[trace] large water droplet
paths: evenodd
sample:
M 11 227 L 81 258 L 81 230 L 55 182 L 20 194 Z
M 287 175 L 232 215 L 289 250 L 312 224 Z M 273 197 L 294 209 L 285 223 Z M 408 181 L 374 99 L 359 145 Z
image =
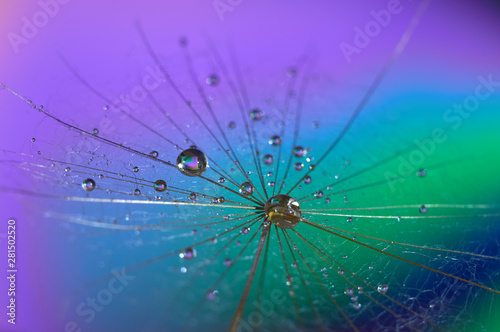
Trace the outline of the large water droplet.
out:
M 247 182 L 245 182 L 240 185 L 240 190 L 239 188 L 240 193 L 244 194 L 245 195 L 249 195 L 253 194 L 254 190 L 254 188 L 251 183 Z
M 160 179 L 154 182 L 154 189 L 159 192 L 163 192 L 167 189 L 167 185 L 165 181 Z
M 86 191 L 93 191 L 95 189 L 96 185 L 95 181 L 93 179 L 87 178 L 89 179 L 85 179 L 82 183 L 82 188 Z
M 192 148 L 182 151 L 177 158 L 177 161 L 176 161 L 178 169 L 184 174 L 193 177 L 202 175 L 206 170 L 208 166 L 208 162 L 207 157 L 203 152 L 197 149 L 192 147 Z
M 264 207 L 265 216 L 265 220 L 270 222 L 283 229 L 290 229 L 295 227 L 299 223 L 301 216 L 301 212 L 299 204 L 296 200 L 289 196 L 285 195 L 277 195 L 270 198 L 266 203 Z

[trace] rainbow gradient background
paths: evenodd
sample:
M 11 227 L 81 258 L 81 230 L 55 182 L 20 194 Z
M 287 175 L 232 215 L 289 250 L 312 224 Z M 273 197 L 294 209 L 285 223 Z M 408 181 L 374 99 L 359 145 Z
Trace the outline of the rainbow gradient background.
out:
M 180 86 L 188 86 L 178 43 L 180 36 L 186 36 L 201 64 L 201 75 L 211 73 L 215 67 L 207 58 L 205 43 L 208 35 L 221 50 L 231 42 L 249 82 L 249 94 L 264 107 L 268 98 L 277 104 L 282 100 L 272 92 L 284 90 L 283 85 L 269 79 L 278 77 L 304 53 L 317 60 L 314 70 L 318 75 L 312 86 L 301 138 L 317 157 L 332 140 L 331 132 L 340 130 L 382 66 L 388 61 L 396 44 L 418 7 L 418 1 L 399 1 L 403 10 L 348 63 L 338 46 L 343 42 L 352 43 L 355 28 L 371 20 L 370 11 L 386 8 L 388 1 L 350 3 L 323 1 L 242 1 L 220 19 L 213 2 L 181 1 L 107 2 L 70 0 L 65 3 L 43 1 L 5 1 L 0 4 L 0 82 L 65 120 L 91 130 L 100 117 L 104 104 L 79 83 L 62 62 L 61 55 L 110 99 L 130 90 L 134 83 L 153 63 L 146 53 L 135 28 L 136 21 L 140 20 L 148 37 L 172 75 L 179 77 Z M 330 161 L 321 166 L 330 176 L 313 178 L 313 185 L 328 182 L 333 174 L 343 171 L 336 161 L 345 157 L 360 168 L 370 165 L 374 159 L 389 155 L 426 136 L 432 129 L 446 126 L 442 117 L 447 108 L 473 93 L 480 75 L 500 81 L 500 45 L 498 39 L 500 8 L 494 1 L 447 1 L 432 2 L 403 54 L 397 61 Z M 122 213 L 119 207 L 100 206 L 90 212 L 82 205 L 41 199 L 0 191 L 1 247 L 0 271 L 6 271 L 6 222 L 10 217 L 17 220 L 17 322 L 14 327 L 6 322 L 5 310 L 7 282 L 0 277 L 1 331 L 63 331 L 67 320 L 78 320 L 70 309 L 62 309 L 70 291 L 109 272 L 113 266 L 126 266 L 156 252 L 150 247 L 123 255 L 115 251 L 130 238 L 111 235 L 97 238 L 94 251 L 89 251 L 91 237 L 72 239 L 60 236 L 60 222 L 44 215 L 47 210 L 92 215 Z M 471 204 L 500 204 L 499 152 L 500 94 L 499 88 L 456 130 L 450 130 L 448 140 L 424 163 L 432 165 L 462 159 L 429 173 L 426 184 L 412 180 L 402 184 L 395 193 L 385 186 L 349 196 L 353 206 L 382 206 L 425 202 Z M 17 152 L 62 158 L 77 139 L 6 91 L 0 89 L 0 148 Z M 476 218 L 472 216 L 442 236 L 432 225 L 422 231 L 421 223 L 409 226 L 393 225 L 384 231 L 376 224 L 367 225 L 365 231 L 387 237 L 399 237 L 413 243 L 438 243 L 460 250 L 474 251 L 483 236 L 489 240 L 484 250 L 498 257 L 498 247 L 493 240 L 500 235 L 499 218 Z M 83 331 L 110 331 L 114 330 L 151 331 L 162 322 L 163 308 L 150 303 L 116 304 L 111 307 L 90 326 L 80 322 Z M 467 306 L 473 320 L 482 322 L 484 331 L 500 330 L 500 320 L 483 308 L 500 308 L 498 296 L 485 295 L 472 305 L 461 297 L 452 305 Z M 159 286 L 150 280 L 169 282 L 175 277 L 162 277 L 164 266 L 152 266 L 137 273 L 137 280 L 148 280 L 127 289 L 127 298 L 141 299 L 141 294 L 155 294 Z M 57 4 L 57 12 L 16 50 L 9 39 L 12 33 L 22 36 L 23 22 L 45 11 L 41 3 Z M 38 192 L 58 190 L 12 169 L 4 161 L 2 187 L 29 189 Z M 112 138 L 134 143 L 137 126 L 120 121 Z M 237 118 L 221 93 L 218 114 L 225 119 Z M 177 102 L 170 111 L 185 123 L 196 122 Z M 355 186 L 381 179 L 383 169 L 349 184 Z M 131 308 L 144 311 L 144 304 L 159 319 L 149 323 Z M 101 271 L 95 267 L 107 245 L 112 251 Z M 488 266 L 495 271 L 489 286 L 499 290 L 498 266 Z M 150 147 L 155 138 L 142 135 L 140 143 Z M 368 261 L 368 257 L 354 263 L 359 269 Z M 144 235 L 144 242 L 156 240 L 155 235 Z M 393 171 L 399 166 L 395 161 L 386 168 Z M 163 100 L 169 102 L 175 98 L 167 92 Z M 193 289 L 193 294 L 203 294 L 200 286 Z M 3 161 L 16 158 L 4 153 Z M 312 128 L 313 121 L 318 121 L 319 128 Z M 127 157 L 119 151 L 117 158 Z M 179 247 L 173 240 L 171 249 Z M 66 187 L 60 193 L 69 194 Z

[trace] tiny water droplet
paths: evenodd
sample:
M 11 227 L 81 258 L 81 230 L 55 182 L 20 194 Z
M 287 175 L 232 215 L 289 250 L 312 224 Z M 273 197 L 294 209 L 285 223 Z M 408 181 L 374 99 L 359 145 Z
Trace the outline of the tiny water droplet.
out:
M 426 169 L 421 169 L 417 172 L 417 176 L 422 177 L 426 176 Z
M 139 167 L 135 166 L 134 168 L 133 166 L 133 172 L 137 173 L 138 171 L 139 173 Z
M 186 249 L 182 251 L 179 255 L 180 258 L 189 260 L 195 257 L 196 257 L 197 254 L 195 249 L 191 248 L 186 248 Z
M 151 151 L 149 155 L 152 157 L 157 158 L 159 154 L 158 151 L 154 150 L 152 151 Z
M 427 212 L 427 209 L 425 205 L 421 205 L 419 209 L 419 212 L 423 214 Z
M 241 229 L 241 234 L 248 234 L 250 230 L 250 229 L 249 227 L 245 227 Z
M 310 176 L 305 176 L 307 177 L 304 177 L 303 181 L 306 185 L 307 184 L 311 183 L 312 180 Z
M 216 290 L 211 290 L 207 291 L 207 296 L 206 294 L 207 299 L 211 301 L 213 300 L 217 297 L 218 291 Z
M 35 142 L 36 140 L 36 138 L 33 138 L 32 137 L 31 142 Z
M 319 198 L 323 197 L 323 192 L 321 191 L 316 191 L 314 194 L 315 197 Z
M 215 74 L 210 74 L 206 79 L 206 84 L 210 86 L 216 86 L 218 85 L 220 81 L 220 77 L 219 76 Z
M 386 293 L 388 289 L 388 285 L 384 284 L 382 284 L 378 286 L 377 289 L 378 292 L 384 294 Z
M 92 131 L 92 135 L 97 136 L 99 134 L 99 130 L 96 128 L 95 127 Z
M 141 193 L 140 189 L 135 189 L 134 191 L 134 195 L 137 196 L 141 195 Z
M 167 189 L 167 185 L 165 181 L 160 179 L 154 182 L 154 189 L 159 192 L 163 192 Z
M 249 195 L 253 194 L 254 190 L 254 188 L 251 183 L 247 182 L 243 182 L 240 186 L 239 192 L 245 195 Z
M 96 185 L 95 181 L 93 179 L 87 178 L 89 179 L 85 179 L 82 183 L 82 188 L 86 191 L 93 191 L 95 189 Z
M 234 121 L 230 121 L 232 122 L 229 122 L 228 127 L 230 129 L 234 129 L 236 127 L 236 123 Z
M 232 262 L 233 261 L 229 258 L 225 258 L 224 261 L 224 265 L 227 266 L 231 266 Z
M 344 292 L 344 294 L 351 296 L 354 294 L 354 290 L 350 287 L 347 287 Z
M 250 112 L 250 116 L 252 120 L 256 121 L 260 120 L 263 116 L 263 112 L 262 111 L 258 109 L 255 109 Z
M 354 220 L 350 217 L 348 217 L 347 220 L 347 222 L 351 222 Z
M 269 165 L 271 165 L 273 162 L 273 156 L 269 154 L 266 154 L 263 158 L 263 160 L 264 164 Z
M 195 200 L 197 196 L 196 195 L 195 193 L 190 193 L 188 197 L 190 200 Z
M 70 167 L 66 167 L 65 170 L 66 172 L 70 172 L 71 170 L 71 168 Z
M 187 272 L 187 268 L 185 267 L 181 267 L 180 270 L 181 273 L 186 273 Z
M 294 156 L 297 157 L 303 157 L 307 154 L 307 150 L 305 149 L 301 146 L 295 146 L 292 151 Z
M 300 162 L 296 162 L 294 166 L 295 170 L 299 171 L 303 169 L 304 165 L 304 164 Z
M 220 177 L 218 180 L 219 183 L 224 183 L 225 182 L 225 178 L 224 177 Z

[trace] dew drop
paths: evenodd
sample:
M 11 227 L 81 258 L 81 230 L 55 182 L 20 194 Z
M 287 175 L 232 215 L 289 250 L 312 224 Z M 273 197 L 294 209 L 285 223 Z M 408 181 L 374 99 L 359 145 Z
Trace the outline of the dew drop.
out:
M 93 191 L 95 189 L 96 185 L 95 181 L 93 179 L 87 178 L 89 179 L 85 179 L 82 183 L 82 188 L 86 191 Z
M 133 166 L 133 172 L 137 173 L 138 171 L 139 173 L 139 167 L 135 166 L 134 168 Z
M 210 74 L 206 79 L 206 84 L 210 86 L 217 86 L 220 82 L 220 78 L 219 76 L 215 74 Z
M 230 121 L 232 122 L 229 122 L 228 127 L 230 129 L 234 129 L 236 127 L 236 123 L 234 121 Z
M 223 183 L 225 182 L 225 178 L 224 177 L 220 177 L 218 181 L 218 182 L 222 184 Z
M 224 265 L 227 266 L 231 266 L 232 264 L 232 260 L 229 258 L 225 258 L 224 261 Z
M 304 177 L 303 181 L 306 185 L 307 184 L 311 183 L 312 180 L 310 176 L 305 176 L 307 177 Z
M 154 189 L 159 192 L 163 192 L 167 189 L 167 185 L 165 181 L 160 179 L 154 182 Z
M 35 142 L 36 140 L 36 138 L 33 138 L 32 137 L 31 142 Z
M 354 294 L 354 290 L 350 287 L 347 287 L 344 292 L 344 294 L 351 296 Z
M 315 197 L 319 198 L 323 197 L 323 192 L 321 191 L 316 191 L 314 194 Z
M 188 197 L 190 200 L 195 200 L 197 196 L 196 195 L 195 193 L 190 193 Z
M 331 199 L 330 198 L 326 198 L 325 201 L 325 203 L 330 203 L 331 201 Z
M 294 166 L 295 170 L 299 171 L 303 169 L 304 165 L 304 164 L 300 162 L 296 162 Z
M 65 172 L 70 172 L 71 170 L 71 168 L 70 167 L 66 167 L 65 170 Z
M 134 195 L 137 196 L 141 195 L 141 193 L 140 189 L 135 189 L 134 191 Z
M 99 134 L 99 130 L 96 128 L 95 127 L 92 131 L 92 135 L 97 136 Z
M 347 220 L 347 222 L 351 222 L 354 220 L 350 217 L 348 217 Z
M 344 275 L 345 271 L 344 273 L 344 270 L 339 270 L 338 273 L 340 275 Z
M 269 154 L 266 154 L 263 158 L 263 160 L 264 164 L 269 165 L 271 165 L 273 162 L 273 156 Z
M 186 249 L 182 251 L 179 255 L 180 258 L 189 260 L 195 257 L 196 257 L 197 254 L 195 249 L 191 248 L 186 248 Z
M 255 109 L 250 112 L 250 118 L 255 121 L 256 121 L 260 120 L 263 116 L 263 112 L 262 111 L 258 109 Z
M 243 228 L 242 228 L 240 232 L 242 233 L 240 234 L 248 234 L 250 230 L 250 229 L 249 227 L 245 227 Z
M 254 190 L 254 188 L 251 183 L 247 182 L 243 182 L 240 186 L 239 192 L 242 194 L 246 195 L 250 195 L 253 194 Z
M 357 310 L 360 310 L 362 306 L 360 303 L 356 302 L 354 303 L 353 304 L 353 308 Z
M 382 284 L 378 286 L 377 289 L 378 292 L 384 294 L 386 293 L 388 289 L 388 285 L 384 284 Z
M 218 291 L 216 290 L 211 290 L 207 291 L 207 296 L 206 294 L 207 299 L 211 301 L 213 300 L 217 297 Z
M 186 273 L 187 272 L 187 268 L 185 267 L 181 267 L 180 270 L 181 273 Z
M 417 176 L 422 177 L 426 176 L 426 169 L 421 169 L 417 172 Z
M 208 162 L 207 157 L 203 152 L 195 148 L 191 147 L 190 149 L 185 150 L 179 154 L 176 161 L 178 169 L 184 174 L 193 177 L 202 175 L 206 170 L 208 166 Z
M 427 212 L 427 209 L 425 205 L 421 205 L 419 209 L 419 212 L 423 214 Z
M 279 146 L 282 142 L 282 138 L 280 136 L 276 135 L 275 135 L 271 137 L 269 141 L 269 144 L 275 146 Z
M 157 158 L 159 154 L 158 151 L 154 150 L 152 151 L 151 151 L 149 155 L 152 157 Z
M 296 157 L 303 157 L 307 154 L 307 150 L 305 149 L 301 146 L 295 146 L 293 149 L 293 155 Z

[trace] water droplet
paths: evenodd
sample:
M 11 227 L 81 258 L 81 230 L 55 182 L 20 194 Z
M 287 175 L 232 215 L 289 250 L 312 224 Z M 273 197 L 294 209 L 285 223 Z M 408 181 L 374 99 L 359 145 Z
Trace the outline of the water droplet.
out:
M 97 136 L 99 134 L 99 130 L 96 128 L 95 127 L 92 131 L 92 135 Z
M 254 188 L 251 183 L 247 182 L 245 182 L 240 185 L 240 187 L 239 192 L 245 195 L 249 195 L 253 194 L 254 190 Z
M 323 192 L 321 191 L 316 191 L 314 194 L 315 197 L 319 198 L 323 197 Z
M 70 172 L 71 170 L 71 168 L 70 167 L 66 167 L 65 170 L 65 172 Z
M 225 202 L 225 198 L 221 196 L 222 197 L 218 197 L 217 200 L 218 203 L 224 203 Z
M 184 174 L 193 177 L 202 175 L 206 170 L 208 166 L 208 162 L 207 157 L 203 152 L 195 148 L 191 147 L 190 149 L 185 150 L 179 154 L 176 161 L 178 169 Z
M 277 146 L 281 144 L 282 142 L 282 138 L 280 136 L 276 135 L 275 135 L 270 138 L 269 143 L 270 145 Z
M 211 301 L 213 300 L 217 297 L 218 291 L 216 290 L 211 290 L 207 291 L 207 296 L 206 294 L 207 299 Z
M 384 284 L 382 284 L 378 286 L 377 289 L 378 292 L 384 294 L 386 293 L 388 289 L 388 285 Z
M 188 197 L 190 200 L 195 200 L 197 196 L 196 195 L 195 193 L 190 193 Z
M 134 191 L 134 195 L 137 196 L 141 195 L 141 193 L 140 189 L 135 189 Z
M 354 303 L 353 304 L 353 308 L 357 310 L 360 310 L 362 306 L 360 303 L 356 302 Z
M 347 287 L 344 292 L 344 294 L 351 296 L 354 294 L 354 290 L 350 287 Z
M 272 177 L 273 176 L 273 172 L 269 171 L 267 174 L 268 177 Z
M 304 165 L 304 164 L 300 162 L 296 162 L 294 166 L 295 170 L 299 171 L 303 169 Z
M 232 262 L 233 261 L 229 258 L 225 258 L 224 261 L 224 265 L 227 266 L 231 266 Z
M 186 248 L 186 249 L 182 251 L 179 255 L 180 258 L 189 260 L 195 257 L 196 257 L 197 254 L 195 249 L 191 248 Z
M 263 112 L 262 111 L 258 109 L 255 109 L 250 112 L 250 116 L 252 120 L 256 121 L 260 120 L 263 116 Z
M 338 273 L 340 275 L 344 275 L 345 271 L 344 273 L 344 270 L 339 270 Z
M 228 127 L 230 129 L 234 129 L 236 127 L 236 123 L 234 121 L 230 121 L 232 122 L 229 122 Z
M 330 203 L 331 201 L 331 199 L 330 198 L 326 198 L 325 201 L 325 203 Z
M 93 191 L 95 189 L 96 185 L 96 184 L 94 180 L 89 178 L 90 179 L 85 179 L 82 183 L 82 188 L 86 191 Z
M 297 264 L 294 262 L 292 262 L 291 265 L 293 267 L 297 267 Z
M 351 299 L 351 301 L 355 302 L 358 301 L 358 296 L 354 295 L 356 296 L 352 296 Z
M 181 267 L 180 270 L 181 273 L 186 273 L 187 272 L 187 268 L 185 267 Z
M 218 181 L 220 183 L 224 183 L 225 182 L 225 178 L 224 177 L 220 177 Z
M 423 214 L 427 212 L 427 209 L 425 205 L 421 205 L 419 209 L 419 212 Z
M 157 158 L 159 154 L 158 151 L 154 150 L 152 151 L 151 151 L 149 155 L 152 157 Z
M 417 172 L 417 176 L 422 177 L 426 176 L 426 169 L 421 169 Z
M 293 149 L 293 155 L 296 157 L 303 157 L 307 154 L 307 150 L 305 149 L 301 146 L 295 146 Z
M 138 171 L 139 173 L 139 167 L 135 166 L 134 168 L 133 166 L 133 172 L 137 173 Z
M 273 181 L 269 182 L 268 181 L 268 186 L 273 187 L 275 186 L 275 182 Z
M 167 185 L 165 181 L 160 179 L 154 182 L 154 189 L 159 192 L 163 192 L 167 189 Z
M 307 177 L 304 177 L 303 181 L 306 185 L 307 184 L 311 183 L 312 180 L 310 176 L 305 176 Z
M 32 137 L 31 142 L 35 142 L 36 140 L 36 138 L 33 138 Z
M 263 158 L 263 160 L 264 164 L 269 165 L 273 163 L 273 156 L 269 154 L 266 154 Z
M 293 277 L 292 276 L 288 276 L 287 278 L 286 285 L 289 286 L 290 286 L 292 281 L 293 281 Z
M 250 228 L 248 227 L 243 227 L 241 230 L 241 234 L 248 234 L 250 230 Z
M 218 85 L 220 81 L 220 77 L 219 76 L 215 74 L 210 74 L 206 79 L 206 84 L 210 85 L 211 86 L 216 86 Z
M 354 220 L 350 217 L 348 217 L 347 220 L 347 222 L 351 222 Z

